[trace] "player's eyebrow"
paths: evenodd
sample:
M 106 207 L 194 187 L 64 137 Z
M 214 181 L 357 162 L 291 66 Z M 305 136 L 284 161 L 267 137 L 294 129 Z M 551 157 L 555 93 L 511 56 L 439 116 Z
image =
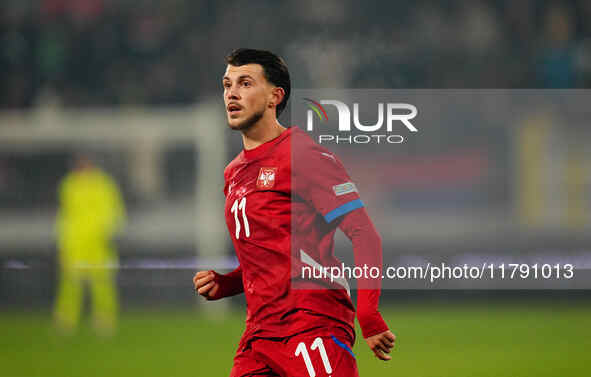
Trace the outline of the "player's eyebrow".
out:
M 246 78 L 248 78 L 254 81 L 255 80 L 253 76 L 246 74 L 242 74 L 244 75 L 240 75 L 237 79 L 237 81 L 240 81 Z M 227 80 L 231 80 L 230 77 L 226 76 L 224 76 L 222 80 L 223 81 Z

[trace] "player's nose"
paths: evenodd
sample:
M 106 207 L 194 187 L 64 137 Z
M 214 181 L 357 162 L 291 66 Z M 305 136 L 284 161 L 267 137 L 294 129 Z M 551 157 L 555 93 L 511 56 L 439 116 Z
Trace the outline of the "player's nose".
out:
M 239 94 L 235 86 L 231 85 L 233 86 L 229 87 L 226 91 L 226 97 L 228 100 L 239 99 Z

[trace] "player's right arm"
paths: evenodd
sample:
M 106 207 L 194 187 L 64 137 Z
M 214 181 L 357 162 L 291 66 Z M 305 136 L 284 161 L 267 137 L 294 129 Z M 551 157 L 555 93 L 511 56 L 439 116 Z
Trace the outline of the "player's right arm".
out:
M 197 293 L 209 300 L 216 300 L 238 294 L 244 291 L 242 280 L 242 270 L 240 266 L 231 272 L 223 275 L 211 270 L 198 271 L 193 278 L 194 288 Z

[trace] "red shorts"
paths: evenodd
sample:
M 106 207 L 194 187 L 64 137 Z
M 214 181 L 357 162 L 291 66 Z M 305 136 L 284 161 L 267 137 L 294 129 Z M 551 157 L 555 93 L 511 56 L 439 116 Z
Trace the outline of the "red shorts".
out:
M 354 341 L 350 332 L 336 324 L 332 327 L 324 327 L 302 332 L 286 338 L 256 338 L 248 343 L 244 349 L 239 349 L 234 359 L 234 363 L 230 377 L 265 376 L 300 377 L 358 377 L 356 362 L 352 349 Z

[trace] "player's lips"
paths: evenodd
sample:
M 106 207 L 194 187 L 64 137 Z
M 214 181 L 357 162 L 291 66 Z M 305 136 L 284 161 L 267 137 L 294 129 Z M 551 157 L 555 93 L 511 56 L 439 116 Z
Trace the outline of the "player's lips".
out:
M 242 107 L 239 105 L 235 103 L 231 103 L 227 105 L 227 109 L 228 113 L 232 115 L 237 113 L 242 110 Z

